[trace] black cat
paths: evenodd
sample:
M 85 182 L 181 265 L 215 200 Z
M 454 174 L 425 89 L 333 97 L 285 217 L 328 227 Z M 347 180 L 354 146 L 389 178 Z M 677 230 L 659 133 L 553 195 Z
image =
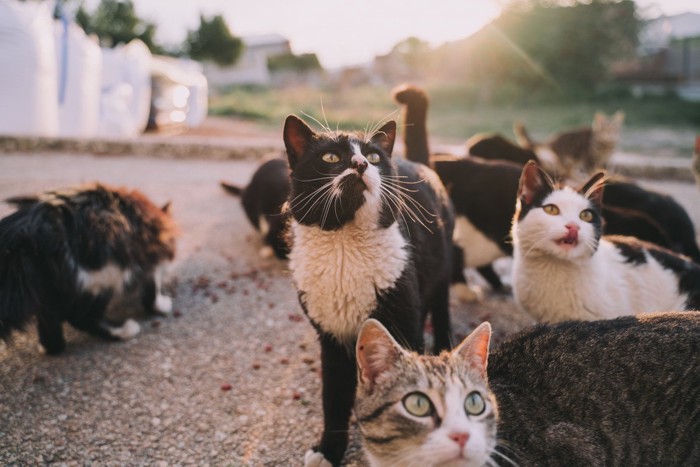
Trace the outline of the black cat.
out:
M 0 220 L 0 338 L 8 339 L 13 330 L 22 330 L 35 317 L 40 341 L 47 354 L 61 353 L 66 348 L 61 323 L 66 320 L 74 327 L 104 339 L 117 340 L 133 337 L 141 329 L 135 321 L 114 322 L 103 318 L 107 307 L 114 297 L 128 290 L 138 288 L 141 294 L 143 306 L 148 310 L 169 313 L 172 307 L 171 299 L 161 294 L 162 269 L 175 255 L 175 229 L 168 212 L 168 204 L 160 210 L 140 192 L 96 184 L 80 188 L 46 192 L 37 196 L 13 198 L 7 201 L 18 206 L 17 211 Z
M 219 183 L 227 192 L 240 197 L 245 212 L 253 227 L 260 232 L 266 245 L 271 248 L 274 255 L 281 259 L 286 259 L 289 253 L 288 226 L 290 215 L 283 207 L 289 196 L 290 189 L 289 166 L 286 160 L 280 159 L 270 159 L 259 166 L 248 185 L 244 188 L 223 181 Z M 260 255 L 268 256 L 267 250 L 263 249 Z
M 449 291 L 451 264 L 451 241 L 454 219 L 448 195 L 436 174 L 425 166 L 391 158 L 396 132 L 396 123 L 390 122 L 367 135 L 338 132 L 316 133 L 297 117 L 291 116 L 285 121 L 284 140 L 292 173 L 289 208 L 293 217 L 291 228 L 293 246 L 290 255 L 290 266 L 303 310 L 319 334 L 322 364 L 324 429 L 320 443 L 306 454 L 305 465 L 320 465 L 325 460 L 337 466 L 341 461 L 347 445 L 349 416 L 353 405 L 356 384 L 355 341 L 363 321 L 370 317 L 380 320 L 407 348 L 423 351 L 423 326 L 427 313 L 431 313 L 434 332 L 434 352 L 450 348 Z

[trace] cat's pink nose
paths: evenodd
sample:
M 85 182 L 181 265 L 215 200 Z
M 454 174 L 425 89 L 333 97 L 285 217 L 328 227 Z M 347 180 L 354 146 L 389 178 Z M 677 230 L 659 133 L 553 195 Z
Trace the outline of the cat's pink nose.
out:
M 352 167 L 356 169 L 359 174 L 361 175 L 364 173 L 368 166 L 368 161 L 363 157 L 357 156 L 357 155 L 352 157 L 351 162 L 352 160 Z
M 458 433 L 453 433 L 448 437 L 457 443 L 460 447 L 461 448 L 463 448 L 467 442 L 469 438 L 469 433 L 460 432 Z
M 577 224 L 571 223 L 565 225 L 565 226 L 567 230 L 567 236 L 573 238 L 573 239 L 577 239 L 580 228 Z

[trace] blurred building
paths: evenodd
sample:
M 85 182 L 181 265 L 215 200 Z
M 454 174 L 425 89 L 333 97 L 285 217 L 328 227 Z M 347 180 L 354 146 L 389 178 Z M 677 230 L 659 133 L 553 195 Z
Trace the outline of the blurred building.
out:
M 223 67 L 211 62 L 206 62 L 203 69 L 210 86 L 219 88 L 234 85 L 248 84 L 257 85 L 271 85 L 273 79 L 268 66 L 269 57 L 278 55 L 291 54 L 291 49 L 289 40 L 279 34 L 264 34 L 266 35 L 243 36 L 244 51 L 234 66 Z
M 688 100 L 700 100 L 700 14 L 689 12 L 672 16 L 662 16 L 646 24 L 640 33 L 640 42 L 637 57 L 633 60 L 617 64 L 612 71 L 618 80 L 632 85 L 634 91 L 640 94 L 647 93 L 662 93 L 672 90 Z

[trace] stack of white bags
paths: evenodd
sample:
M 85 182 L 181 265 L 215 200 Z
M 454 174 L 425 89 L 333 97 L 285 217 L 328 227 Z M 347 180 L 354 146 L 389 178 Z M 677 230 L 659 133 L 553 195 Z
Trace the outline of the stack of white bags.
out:
M 144 131 L 148 122 L 151 103 L 151 78 L 153 57 L 144 43 L 138 40 L 112 49 L 100 48 L 96 40 L 87 36 L 75 23 L 53 19 L 53 1 L 36 1 L 0 0 L 0 135 L 67 137 L 136 137 Z M 192 92 L 189 111 L 199 116 L 206 113 L 206 99 L 201 99 L 201 92 Z M 206 79 L 203 85 L 206 94 Z

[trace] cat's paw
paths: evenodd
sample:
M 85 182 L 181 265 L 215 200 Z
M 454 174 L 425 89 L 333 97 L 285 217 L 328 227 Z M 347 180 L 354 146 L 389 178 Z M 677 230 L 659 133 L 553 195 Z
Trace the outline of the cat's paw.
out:
M 273 248 L 269 246 L 263 246 L 259 251 L 259 255 L 261 258 L 266 259 L 274 257 L 275 255 Z
M 127 340 L 132 338 L 139 334 L 141 329 L 140 325 L 135 321 L 131 319 L 127 319 L 122 326 L 109 329 L 110 334 L 122 340 Z
M 461 283 L 453 285 L 453 293 L 461 302 L 466 303 L 478 302 L 482 301 L 484 297 L 484 293 L 482 288 L 478 286 L 471 286 L 467 284 Z
M 304 459 L 304 467 L 332 467 L 332 464 L 326 459 L 322 453 L 309 449 L 305 454 Z
M 171 314 L 173 309 L 173 305 L 172 298 L 168 296 L 159 294 L 156 298 L 154 306 L 154 310 L 158 313 L 165 315 Z

